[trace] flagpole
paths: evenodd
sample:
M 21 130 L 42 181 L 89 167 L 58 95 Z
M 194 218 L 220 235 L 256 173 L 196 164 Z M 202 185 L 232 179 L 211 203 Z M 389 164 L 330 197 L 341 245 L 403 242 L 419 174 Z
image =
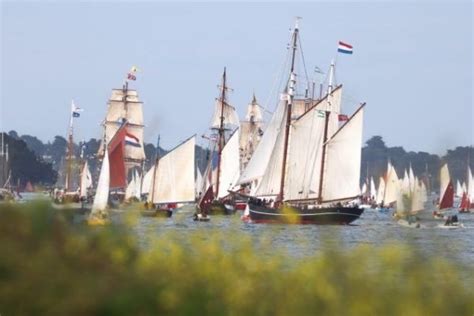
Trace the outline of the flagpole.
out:
M 67 171 L 65 185 L 66 185 L 65 190 L 66 193 L 71 188 L 71 184 L 72 162 L 73 140 L 73 121 L 74 121 L 73 117 L 75 108 L 74 101 L 73 99 L 71 102 L 70 122 L 69 126 L 68 139 L 68 145 L 67 166 Z

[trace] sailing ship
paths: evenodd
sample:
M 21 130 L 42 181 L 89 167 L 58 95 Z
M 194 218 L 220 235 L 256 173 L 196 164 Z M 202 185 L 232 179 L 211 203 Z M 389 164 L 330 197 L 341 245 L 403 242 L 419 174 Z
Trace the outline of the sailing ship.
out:
M 177 208 L 178 204 L 183 203 L 191 203 L 195 201 L 195 142 L 196 137 L 192 136 L 173 149 L 168 152 L 162 157 L 157 156 L 155 163 L 147 173 L 144 180 L 144 185 L 145 189 L 148 194 L 146 205 L 148 209 L 142 211 L 142 215 L 147 216 L 164 216 L 168 217 L 172 216 L 173 209 Z
M 224 67 L 221 89 L 219 98 L 217 98 L 211 124 L 211 130 L 215 133 L 211 139 L 215 139 L 208 164 L 204 173 L 203 190 L 204 194 L 200 198 L 197 205 L 197 213 L 204 217 L 213 214 L 221 214 L 228 215 L 234 213 L 235 210 L 231 201 L 233 197 L 229 195 L 229 190 L 233 190 L 240 175 L 239 131 L 239 120 L 234 107 L 230 105 L 227 99 L 227 93 L 226 70 Z
M 248 106 L 246 115 L 245 120 L 240 122 L 240 142 L 239 146 L 240 148 L 241 170 L 245 169 L 257 146 L 258 145 L 263 134 L 263 116 L 260 105 L 258 103 L 255 94 L 254 94 L 251 102 Z
M 110 173 L 110 189 L 116 203 L 123 201 L 128 181 L 133 175 L 136 169 L 141 174 L 143 174 L 143 166 L 145 159 L 143 140 L 144 127 L 143 122 L 143 102 L 140 101 L 137 91 L 129 88 L 129 80 L 136 80 L 137 67 L 132 67 L 121 89 L 113 89 L 111 96 L 108 102 L 108 107 L 105 119 L 103 123 L 103 138 L 109 151 Z M 99 146 L 99 157 L 104 157 L 104 146 Z
M 359 187 L 364 103 L 339 128 L 340 98 L 343 86 L 338 87 L 333 91 L 331 86 L 327 95 L 300 115 L 293 114 L 293 104 L 296 86 L 295 57 L 298 44 L 299 30 L 298 20 L 292 33 L 292 52 L 289 79 L 278 106 L 259 145 L 239 182 L 254 181 L 255 187 L 248 200 L 249 220 L 259 223 L 274 222 L 316 224 L 348 224 L 359 218 L 363 210 L 357 203 L 360 193 Z M 261 178 L 255 176 L 265 169 Z
M 474 198 L 474 179 L 469 165 L 468 164 L 467 171 L 467 186 L 465 182 L 464 181 L 461 187 L 458 191 L 459 192 L 461 197 L 461 201 L 459 207 L 459 212 L 462 213 L 471 213 L 470 209 L 474 206 L 470 203 L 472 203 Z M 459 185 L 459 180 L 458 182 L 458 187 Z

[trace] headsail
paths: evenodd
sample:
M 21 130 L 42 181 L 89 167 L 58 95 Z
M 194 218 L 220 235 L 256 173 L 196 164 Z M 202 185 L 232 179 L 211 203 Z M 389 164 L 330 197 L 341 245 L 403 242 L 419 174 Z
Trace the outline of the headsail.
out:
M 89 169 L 87 159 L 84 164 L 83 169 L 81 174 L 80 193 L 80 197 L 82 198 L 87 197 L 87 193 L 88 189 L 92 187 L 92 177 Z
M 102 164 L 98 182 L 95 196 L 91 212 L 89 217 L 97 216 L 100 212 L 105 210 L 107 206 L 109 193 L 109 185 L 110 179 L 109 160 L 108 151 L 106 148 Z
M 224 197 L 228 195 L 228 190 L 233 189 L 240 175 L 240 165 L 239 142 L 239 129 L 237 129 L 232 135 L 228 141 L 225 145 L 222 151 L 221 160 L 221 170 L 219 182 L 220 182 L 219 188 L 219 192 L 217 192 L 217 197 L 220 198 Z

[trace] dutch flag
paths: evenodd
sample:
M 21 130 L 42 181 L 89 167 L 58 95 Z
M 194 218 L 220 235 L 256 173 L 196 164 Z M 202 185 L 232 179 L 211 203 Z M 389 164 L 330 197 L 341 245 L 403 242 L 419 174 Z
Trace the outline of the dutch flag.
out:
M 339 41 L 338 46 L 338 52 L 341 53 L 347 54 L 351 54 L 353 53 L 353 49 L 352 45 L 350 45 L 341 41 Z
M 133 135 L 128 133 L 126 133 L 125 136 L 125 143 L 126 145 L 130 145 L 136 147 L 141 147 L 139 139 Z

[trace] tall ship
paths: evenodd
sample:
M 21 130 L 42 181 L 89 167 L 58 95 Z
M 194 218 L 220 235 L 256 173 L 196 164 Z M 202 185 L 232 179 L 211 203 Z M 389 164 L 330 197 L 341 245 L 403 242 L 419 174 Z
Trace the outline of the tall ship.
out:
M 143 164 L 145 160 L 145 156 L 143 140 L 144 129 L 143 120 L 143 102 L 141 102 L 137 90 L 129 88 L 129 81 L 137 80 L 135 74 L 137 71 L 136 67 L 132 67 L 121 89 L 113 89 L 111 96 L 108 102 L 108 107 L 103 126 L 103 138 L 108 148 L 110 168 L 110 187 L 111 191 L 120 192 L 124 192 L 127 186 L 128 180 L 134 174 L 134 170 L 138 170 L 139 174 L 143 175 Z M 104 146 L 100 146 L 99 151 L 99 157 L 104 157 Z
M 252 102 L 248 105 L 245 120 L 240 122 L 240 142 L 239 146 L 240 150 L 241 170 L 243 170 L 247 165 L 255 150 L 258 145 L 263 134 L 264 123 L 263 122 L 263 115 L 262 110 L 260 106 L 257 101 L 255 94 L 253 94 Z
M 299 37 L 298 19 L 292 33 L 290 66 L 288 79 L 278 105 L 257 149 L 238 183 L 243 183 L 251 181 L 253 185 L 252 193 L 248 197 L 248 216 L 252 222 L 269 223 L 275 222 L 313 224 L 348 224 L 359 218 L 364 209 L 358 206 L 360 194 L 359 180 L 360 176 L 363 119 L 365 103 L 360 104 L 355 112 L 340 125 L 340 100 L 343 86 L 328 89 L 328 95 L 296 113 L 293 110 L 297 77 L 295 71 L 295 61 Z
M 233 214 L 234 208 L 225 202 L 229 200 L 229 190 L 232 190 L 235 186 L 240 174 L 239 132 L 239 120 L 235 108 L 229 104 L 227 96 L 228 91 L 226 73 L 226 69 L 224 68 L 220 90 L 220 94 L 215 103 L 214 111 L 211 123 L 211 130 L 212 134 L 210 138 L 211 150 L 210 158 L 203 176 L 203 186 L 201 192 L 203 192 L 198 201 L 198 213 L 204 216 L 211 214 Z

